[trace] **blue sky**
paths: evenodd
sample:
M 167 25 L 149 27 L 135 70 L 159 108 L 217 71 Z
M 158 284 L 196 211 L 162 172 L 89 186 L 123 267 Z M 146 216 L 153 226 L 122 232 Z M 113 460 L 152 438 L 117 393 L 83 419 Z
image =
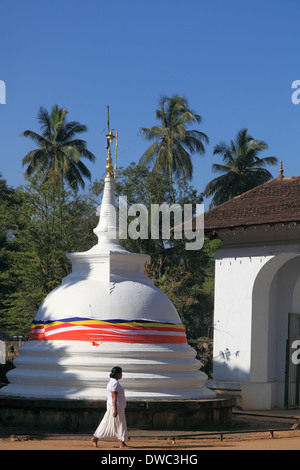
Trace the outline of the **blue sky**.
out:
M 208 135 L 210 140 L 205 156 L 194 156 L 194 185 L 200 192 L 212 178 L 211 164 L 220 160 L 212 154 L 214 146 L 222 140 L 229 142 L 245 126 L 253 137 L 268 142 L 269 148 L 262 156 L 276 155 L 283 163 L 286 177 L 300 174 L 300 106 L 292 103 L 292 82 L 300 79 L 299 57 L 300 45 L 299 32 L 300 2 L 296 0 L 153 0 L 149 1 L 57 0 L 16 0 L 1 2 L 0 53 L 0 79 L 6 84 L 6 105 L 0 105 L 0 171 L 10 186 L 16 187 L 24 182 L 21 158 L 36 145 L 19 135 L 26 129 L 39 131 L 36 115 L 41 105 L 49 109 L 55 104 L 69 109 L 69 119 L 88 125 L 88 132 L 82 136 L 88 142 L 88 147 L 97 157 L 96 164 L 88 163 L 94 180 L 103 176 L 106 156 L 106 106 L 110 106 L 111 127 L 119 129 L 118 164 L 124 166 L 137 161 L 149 144 L 138 136 L 138 128 L 156 125 L 155 112 L 160 95 L 178 93 L 187 97 L 190 107 L 204 118 L 199 128 Z M 273 175 L 278 176 L 278 168 L 272 168 Z

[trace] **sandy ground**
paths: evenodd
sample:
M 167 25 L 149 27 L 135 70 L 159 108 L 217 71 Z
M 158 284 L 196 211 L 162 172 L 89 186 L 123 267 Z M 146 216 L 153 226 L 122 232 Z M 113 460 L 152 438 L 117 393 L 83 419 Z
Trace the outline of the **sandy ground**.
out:
M 208 438 L 179 439 L 174 442 L 169 439 L 156 439 L 132 437 L 128 443 L 130 447 L 126 452 L 144 451 L 148 452 L 157 451 L 174 453 L 183 451 L 218 450 L 300 450 L 300 430 L 293 431 L 275 432 L 273 438 L 267 433 L 259 433 L 231 436 L 225 436 L 221 442 L 220 437 Z M 16 435 L 8 438 L 4 438 L 0 439 L 0 450 L 66 450 L 70 451 L 81 450 L 89 450 L 97 452 L 101 455 L 101 451 L 108 450 L 114 452 L 114 456 L 121 452 L 123 456 L 125 451 L 120 451 L 118 442 L 114 441 L 100 441 L 98 448 L 93 447 L 89 436 L 78 437 L 40 438 L 32 438 L 29 436 Z
M 35 434 L 34 430 L 8 429 L 0 429 L 0 451 L 5 450 L 11 451 L 22 450 L 60 450 L 67 451 L 88 450 L 92 451 L 96 462 L 109 452 L 113 455 L 123 455 L 127 453 L 139 455 L 152 454 L 173 454 L 194 453 L 198 455 L 201 450 L 300 450 L 300 415 L 293 416 L 293 409 L 289 417 L 286 411 L 281 416 L 261 416 L 235 412 L 231 423 L 227 428 L 222 430 L 222 441 L 220 431 L 215 434 L 208 435 L 205 431 L 192 431 L 183 433 L 178 431 L 157 431 L 153 430 L 143 431 L 135 429 L 129 430 L 130 441 L 128 441 L 129 449 L 125 451 L 119 449 L 119 442 L 110 440 L 99 441 L 97 449 L 91 444 L 91 435 L 85 434 L 49 434 L 43 433 Z M 272 428 L 273 432 L 269 433 Z

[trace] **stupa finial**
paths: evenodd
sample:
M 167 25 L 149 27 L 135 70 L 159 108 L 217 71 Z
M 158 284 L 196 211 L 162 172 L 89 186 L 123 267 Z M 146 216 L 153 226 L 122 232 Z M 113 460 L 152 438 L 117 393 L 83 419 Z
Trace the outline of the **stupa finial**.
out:
M 107 138 L 107 143 L 106 147 L 108 151 L 106 162 L 106 169 L 107 173 L 105 178 L 101 205 L 99 215 L 99 222 L 97 226 L 94 230 L 94 232 L 98 237 L 98 244 L 93 247 L 90 251 L 96 252 L 104 252 L 112 250 L 115 251 L 126 251 L 119 243 L 119 227 L 116 213 L 115 190 L 116 158 L 115 155 L 115 169 L 113 169 L 110 146 L 114 138 L 116 138 L 116 150 L 117 148 L 117 137 L 118 135 L 116 129 L 110 129 L 109 116 L 109 106 L 107 106 L 107 114 L 108 118 L 107 122 L 108 132 L 106 136 Z M 112 131 L 116 132 L 115 136 Z
M 116 170 L 117 154 L 118 132 L 116 129 L 110 129 L 109 116 L 109 106 L 107 106 L 108 121 L 107 122 L 108 132 L 106 136 L 107 138 L 107 143 L 106 147 L 108 151 L 108 153 L 106 161 L 106 169 L 107 173 L 106 177 L 112 177 L 116 178 Z M 112 165 L 111 150 L 110 146 L 113 141 L 114 138 L 116 138 L 115 152 L 115 156 L 114 169 Z M 114 135 L 112 131 L 115 131 L 116 135 Z
M 108 118 L 107 122 L 108 130 L 108 134 L 106 135 L 107 139 L 107 144 L 106 146 L 108 153 L 106 161 L 106 169 L 107 173 L 106 177 L 112 177 L 113 170 L 111 154 L 111 147 L 110 149 L 111 143 L 112 143 L 115 136 L 113 135 L 111 129 L 110 131 L 109 114 L 109 106 L 107 106 L 107 110 Z
M 283 179 L 283 175 L 284 171 L 283 168 L 283 164 L 282 159 L 280 163 L 279 178 L 282 179 Z

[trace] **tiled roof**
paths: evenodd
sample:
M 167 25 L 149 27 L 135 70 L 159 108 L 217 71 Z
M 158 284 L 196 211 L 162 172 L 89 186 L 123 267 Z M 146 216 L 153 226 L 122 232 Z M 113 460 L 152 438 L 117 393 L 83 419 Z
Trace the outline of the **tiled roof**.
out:
M 224 228 L 265 224 L 284 223 L 300 221 L 300 176 L 292 177 L 280 177 L 273 179 L 238 196 L 209 211 L 204 214 L 204 222 L 205 232 L 209 231 Z

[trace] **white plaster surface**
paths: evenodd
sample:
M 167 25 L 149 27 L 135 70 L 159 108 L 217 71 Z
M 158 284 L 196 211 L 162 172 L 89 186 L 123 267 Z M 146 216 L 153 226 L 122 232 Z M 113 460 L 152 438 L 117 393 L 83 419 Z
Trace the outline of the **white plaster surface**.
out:
M 299 244 L 281 244 L 262 246 L 237 246 L 218 250 L 216 262 L 214 332 L 214 359 L 212 388 L 216 383 L 221 389 L 221 382 L 226 387 L 226 382 L 239 384 L 243 407 L 250 409 L 266 409 L 284 406 L 285 355 L 289 312 L 300 313 L 300 254 Z
M 122 384 L 126 391 L 126 398 L 130 400 L 159 399 L 166 398 L 170 399 L 213 398 L 216 394 L 206 387 L 207 375 L 199 370 L 202 365 L 195 357 L 197 352 L 187 344 L 148 344 L 112 342 L 105 341 L 94 344 L 88 341 L 29 341 L 20 350 L 20 355 L 15 361 L 16 368 L 8 374 L 10 384 L 0 390 L 0 396 L 16 396 L 42 398 L 95 399 L 106 399 L 106 388 L 111 367 L 118 366 L 123 368 Z M 119 243 L 116 221 L 113 216 L 115 206 L 113 178 L 106 178 L 99 224 L 95 231 L 98 237 L 98 243 L 89 252 L 68 254 L 73 266 L 72 273 L 64 279 L 61 285 L 49 294 L 38 310 L 35 320 L 53 320 L 75 317 L 91 318 L 100 320 L 115 319 L 131 320 L 142 319 L 163 322 L 180 323 L 180 318 L 175 308 L 166 295 L 154 286 L 152 281 L 144 274 L 144 265 L 148 256 L 128 253 Z

